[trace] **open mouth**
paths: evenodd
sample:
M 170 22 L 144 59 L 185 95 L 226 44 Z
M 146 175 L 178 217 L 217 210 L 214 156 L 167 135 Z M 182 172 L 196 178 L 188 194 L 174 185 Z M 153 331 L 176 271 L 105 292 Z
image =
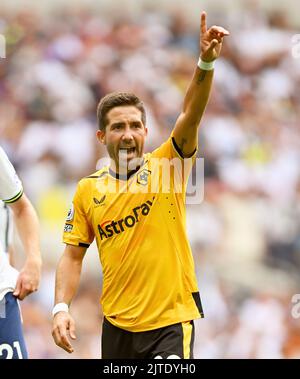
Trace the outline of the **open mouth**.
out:
M 131 147 L 129 148 L 120 148 L 119 151 L 122 155 L 128 155 L 133 153 L 137 150 L 136 149 L 135 147 Z

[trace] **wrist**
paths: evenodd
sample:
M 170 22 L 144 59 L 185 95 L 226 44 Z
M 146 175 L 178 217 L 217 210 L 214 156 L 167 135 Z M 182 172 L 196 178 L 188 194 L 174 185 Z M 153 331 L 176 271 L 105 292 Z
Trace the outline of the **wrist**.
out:
M 69 312 L 69 308 L 68 304 L 61 302 L 62 303 L 58 303 L 53 307 L 52 314 L 53 318 L 57 313 L 62 312 L 67 312 L 67 313 Z
M 202 70 L 209 71 L 214 69 L 215 60 L 208 62 L 202 60 L 200 56 L 197 66 Z
M 25 262 L 29 264 L 33 263 L 34 264 L 42 265 L 42 261 L 40 252 L 36 253 L 37 252 L 29 254 L 28 254 Z

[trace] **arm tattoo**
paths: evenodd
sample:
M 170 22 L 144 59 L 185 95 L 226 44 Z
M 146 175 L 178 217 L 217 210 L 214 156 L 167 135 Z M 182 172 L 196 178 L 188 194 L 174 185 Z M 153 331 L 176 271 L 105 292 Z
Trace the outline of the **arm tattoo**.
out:
M 182 138 L 180 144 L 179 142 L 179 147 L 181 151 L 182 152 L 183 152 L 183 148 L 186 143 L 188 142 L 186 138 Z
M 197 84 L 199 84 L 204 81 L 205 77 L 206 77 L 207 71 L 202 71 L 199 75 L 197 79 Z

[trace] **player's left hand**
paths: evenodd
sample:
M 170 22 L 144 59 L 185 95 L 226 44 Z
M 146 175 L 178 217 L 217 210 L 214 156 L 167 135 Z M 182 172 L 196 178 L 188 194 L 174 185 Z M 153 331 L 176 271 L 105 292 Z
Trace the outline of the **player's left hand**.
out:
M 25 264 L 18 277 L 16 287 L 13 293 L 19 300 L 23 300 L 25 297 L 33 292 L 37 291 L 39 284 L 40 280 L 41 264 L 41 260 L 37 258 L 32 259 L 28 258 Z
M 213 26 L 207 29 L 206 18 L 206 12 L 202 12 L 201 16 L 200 47 L 200 56 L 203 61 L 210 62 L 218 58 L 220 54 L 224 37 L 230 34 L 227 30 L 220 26 Z
M 52 335 L 56 345 L 60 347 L 69 353 L 73 353 L 74 349 L 68 337 L 69 336 L 74 340 L 76 339 L 75 328 L 75 322 L 71 315 L 67 312 L 61 311 L 54 316 L 53 321 Z

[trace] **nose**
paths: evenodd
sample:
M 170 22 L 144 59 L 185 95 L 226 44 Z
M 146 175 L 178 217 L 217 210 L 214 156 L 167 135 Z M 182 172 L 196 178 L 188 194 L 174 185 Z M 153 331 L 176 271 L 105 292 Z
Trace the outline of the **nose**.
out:
M 124 131 L 124 132 L 122 136 L 122 140 L 125 142 L 130 143 L 133 139 L 132 133 L 130 129 L 131 128 L 126 128 Z

